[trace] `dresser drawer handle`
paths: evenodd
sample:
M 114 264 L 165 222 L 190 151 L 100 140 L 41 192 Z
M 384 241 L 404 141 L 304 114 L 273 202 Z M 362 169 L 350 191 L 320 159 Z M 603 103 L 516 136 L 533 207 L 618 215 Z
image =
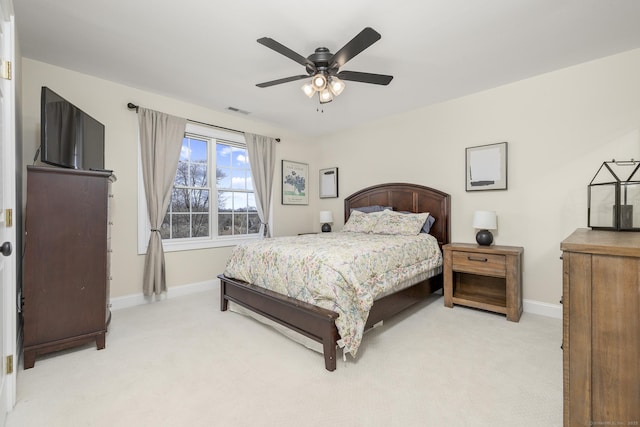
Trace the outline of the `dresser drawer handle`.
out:
M 467 257 L 469 261 L 487 262 L 489 260 L 486 258 L 477 258 L 469 256 Z

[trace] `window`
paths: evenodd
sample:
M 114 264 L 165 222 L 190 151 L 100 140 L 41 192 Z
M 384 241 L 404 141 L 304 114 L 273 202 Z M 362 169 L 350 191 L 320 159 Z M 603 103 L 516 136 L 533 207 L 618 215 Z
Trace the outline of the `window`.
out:
M 241 148 L 219 140 L 216 144 L 216 172 L 217 200 L 218 226 L 217 232 L 219 236 L 251 234 L 258 234 L 260 227 L 260 221 L 257 211 L 246 147 Z
M 195 136 L 186 136 L 183 140 L 182 148 L 168 210 L 160 229 L 163 240 L 170 239 L 210 237 L 210 222 L 209 202 L 211 190 L 208 177 L 209 173 L 208 151 L 209 141 Z
M 247 151 L 243 135 L 223 131 L 210 127 L 188 123 L 182 147 L 168 209 L 160 230 L 165 251 L 170 251 L 234 245 L 245 239 L 257 238 L 260 226 Z M 140 175 L 139 196 L 139 224 L 139 253 L 145 253 L 149 237 L 149 225 L 141 173 Z

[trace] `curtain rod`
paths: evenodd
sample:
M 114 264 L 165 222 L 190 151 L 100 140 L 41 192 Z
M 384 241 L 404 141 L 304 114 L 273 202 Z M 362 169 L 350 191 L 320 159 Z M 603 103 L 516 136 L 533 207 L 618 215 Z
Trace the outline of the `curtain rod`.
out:
M 206 123 L 189 119 L 186 119 L 192 123 L 196 123 L 217 128 L 233 132 L 240 133 L 244 134 L 245 132 L 238 130 L 211 124 Z M 130 102 L 127 104 L 127 108 L 131 110 L 135 110 L 137 114 L 139 107 L 139 106 Z M 275 142 L 280 142 L 280 138 L 275 138 Z

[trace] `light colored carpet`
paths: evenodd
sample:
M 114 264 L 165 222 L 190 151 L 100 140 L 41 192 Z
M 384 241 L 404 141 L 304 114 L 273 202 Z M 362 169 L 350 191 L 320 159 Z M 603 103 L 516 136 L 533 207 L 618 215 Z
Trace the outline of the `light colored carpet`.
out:
M 7 427 L 48 426 L 323 426 L 512 426 L 559 427 L 562 423 L 562 321 L 525 313 L 519 323 L 507 322 L 504 316 L 461 307 L 445 308 L 439 294 L 367 333 L 357 359 L 339 360 L 336 372 L 326 372 L 322 356 L 291 341 L 258 322 L 232 312 L 219 312 L 219 292 L 207 292 L 114 312 L 105 350 L 97 351 L 93 345 L 38 358 L 34 369 L 18 371 L 17 405 L 7 419 Z

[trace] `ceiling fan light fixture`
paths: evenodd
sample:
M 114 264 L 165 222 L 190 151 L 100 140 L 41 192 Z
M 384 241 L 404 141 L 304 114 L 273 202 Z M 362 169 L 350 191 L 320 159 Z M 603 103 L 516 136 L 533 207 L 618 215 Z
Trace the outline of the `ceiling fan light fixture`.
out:
M 343 81 L 338 78 L 334 76 L 331 76 L 329 84 L 329 88 L 334 95 L 336 96 L 340 95 L 343 91 L 345 87 L 345 85 Z
M 320 73 L 318 73 L 312 77 L 311 83 L 313 87 L 316 91 L 321 91 L 325 89 L 327 84 L 327 79 L 325 75 Z
M 304 84 L 301 89 L 305 94 L 306 95 L 310 98 L 316 93 L 316 91 L 313 86 L 309 81 L 308 83 Z
M 324 104 L 332 101 L 333 100 L 333 96 L 330 90 L 326 88 L 322 90 L 318 92 L 318 93 L 320 104 Z
M 380 40 L 381 36 L 378 32 L 369 27 L 365 28 L 335 53 L 331 53 L 327 47 L 318 47 L 313 54 L 306 57 L 294 51 L 273 39 L 268 37 L 261 37 L 257 42 L 303 66 L 306 73 L 278 79 L 257 84 L 257 87 L 263 88 L 299 80 L 307 79 L 308 83 L 304 84 L 301 88 L 310 99 L 317 93 L 321 104 L 330 102 L 342 93 L 346 86 L 343 80 L 336 76 L 341 75 L 345 80 L 380 85 L 388 85 L 394 76 L 363 72 L 347 71 L 340 71 L 345 64 L 373 44 Z

